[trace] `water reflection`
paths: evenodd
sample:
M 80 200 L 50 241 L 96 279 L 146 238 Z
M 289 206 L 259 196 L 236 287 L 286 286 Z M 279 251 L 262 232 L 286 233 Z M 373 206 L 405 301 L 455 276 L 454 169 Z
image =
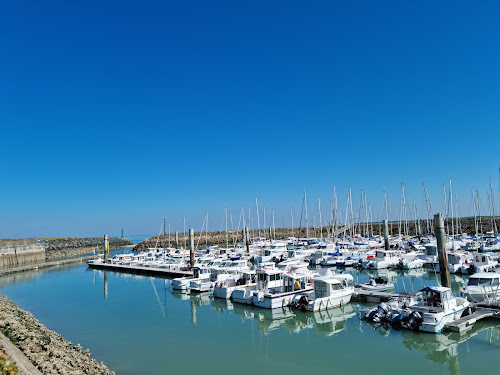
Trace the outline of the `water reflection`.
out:
M 465 342 L 482 331 L 486 331 L 486 344 L 500 349 L 500 330 L 496 325 L 484 322 L 482 323 L 477 323 L 472 329 L 467 332 L 462 334 L 449 332 L 435 335 L 403 330 L 402 334 L 403 340 L 403 345 L 410 350 L 420 350 L 426 352 L 425 357 L 431 361 L 442 364 L 447 364 L 450 375 L 461 375 L 459 364 L 459 359 L 458 348 L 460 344 Z

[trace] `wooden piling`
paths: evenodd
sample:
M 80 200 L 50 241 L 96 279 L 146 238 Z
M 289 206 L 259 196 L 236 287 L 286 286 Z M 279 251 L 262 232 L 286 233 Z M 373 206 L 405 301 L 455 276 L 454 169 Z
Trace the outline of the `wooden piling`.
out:
M 109 249 L 108 240 L 108 236 L 106 233 L 104 236 L 104 260 L 108 259 L 108 253 Z
M 388 221 L 384 219 L 383 222 L 383 226 L 384 244 L 385 250 L 389 250 L 390 249 L 389 240 L 389 236 Z
M 435 233 L 437 241 L 437 246 L 439 262 L 441 279 L 441 283 L 443 287 L 451 288 L 451 284 L 448 263 L 446 248 L 446 244 L 445 229 L 443 217 L 441 213 L 434 214 Z
M 192 228 L 189 229 L 190 248 L 190 266 L 193 267 L 195 262 L 194 255 L 194 229 Z

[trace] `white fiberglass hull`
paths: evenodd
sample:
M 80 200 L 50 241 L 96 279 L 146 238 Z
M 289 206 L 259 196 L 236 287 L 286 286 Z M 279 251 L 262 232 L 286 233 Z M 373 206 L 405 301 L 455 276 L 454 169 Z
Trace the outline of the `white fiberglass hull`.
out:
M 312 288 L 307 289 L 303 289 L 291 292 L 282 293 L 276 294 L 272 294 L 261 292 L 254 292 L 252 298 L 252 302 L 255 306 L 268 309 L 272 309 L 281 308 L 290 305 L 294 298 L 296 294 L 307 292 L 312 290 Z
M 325 310 L 329 308 L 337 307 L 349 303 L 351 299 L 352 294 L 352 290 L 347 291 L 341 295 L 327 297 L 315 299 L 315 300 L 310 302 L 306 308 L 307 310 L 315 312 L 318 311 Z

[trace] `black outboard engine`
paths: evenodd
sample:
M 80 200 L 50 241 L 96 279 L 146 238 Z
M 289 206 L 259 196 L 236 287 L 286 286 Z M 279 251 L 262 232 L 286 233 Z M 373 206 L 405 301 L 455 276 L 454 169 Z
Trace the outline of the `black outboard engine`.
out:
M 302 295 L 298 301 L 291 304 L 292 307 L 301 310 L 305 310 L 309 303 L 308 297 L 306 295 Z
M 419 326 L 423 322 L 423 318 L 419 312 L 415 311 L 413 311 L 406 317 L 401 321 L 402 326 L 405 328 L 413 330 L 418 330 Z
M 374 322 L 378 323 L 382 321 L 387 321 L 392 310 L 391 306 L 383 302 L 378 305 L 376 309 L 371 312 L 368 317 L 368 318 Z
M 475 274 L 477 271 L 477 267 L 473 264 L 471 264 L 467 270 L 468 274 L 471 275 Z
M 379 284 L 385 284 L 386 282 L 384 278 L 382 277 L 377 277 L 375 280 L 376 283 Z

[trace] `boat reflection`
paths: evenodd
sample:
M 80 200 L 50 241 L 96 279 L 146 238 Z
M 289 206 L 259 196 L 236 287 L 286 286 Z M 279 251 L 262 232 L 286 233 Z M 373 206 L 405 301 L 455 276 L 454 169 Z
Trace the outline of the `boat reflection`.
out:
M 479 322 L 470 330 L 464 333 L 450 332 L 444 332 L 440 334 L 430 334 L 423 332 L 415 332 L 415 331 L 392 327 L 386 324 L 368 322 L 368 324 L 383 336 L 388 336 L 392 331 L 396 330 L 401 331 L 404 347 L 409 350 L 419 350 L 425 352 L 425 357 L 431 361 L 440 364 L 447 364 L 449 375 L 461 375 L 459 363 L 459 345 L 468 341 L 468 340 L 482 332 L 486 332 L 485 340 L 487 345 L 500 349 L 500 328 L 496 322 Z
M 293 333 L 299 333 L 305 330 L 310 329 L 317 333 L 327 336 L 332 336 L 342 331 L 346 326 L 347 320 L 356 315 L 355 309 L 349 304 L 344 306 L 320 311 L 321 312 L 308 312 L 293 310 L 289 308 L 271 309 L 265 309 L 237 303 L 231 305 L 236 315 L 246 320 L 255 319 L 258 323 L 258 327 L 262 335 L 267 336 L 272 332 L 281 328 Z M 218 304 L 219 299 L 215 299 L 213 303 Z

